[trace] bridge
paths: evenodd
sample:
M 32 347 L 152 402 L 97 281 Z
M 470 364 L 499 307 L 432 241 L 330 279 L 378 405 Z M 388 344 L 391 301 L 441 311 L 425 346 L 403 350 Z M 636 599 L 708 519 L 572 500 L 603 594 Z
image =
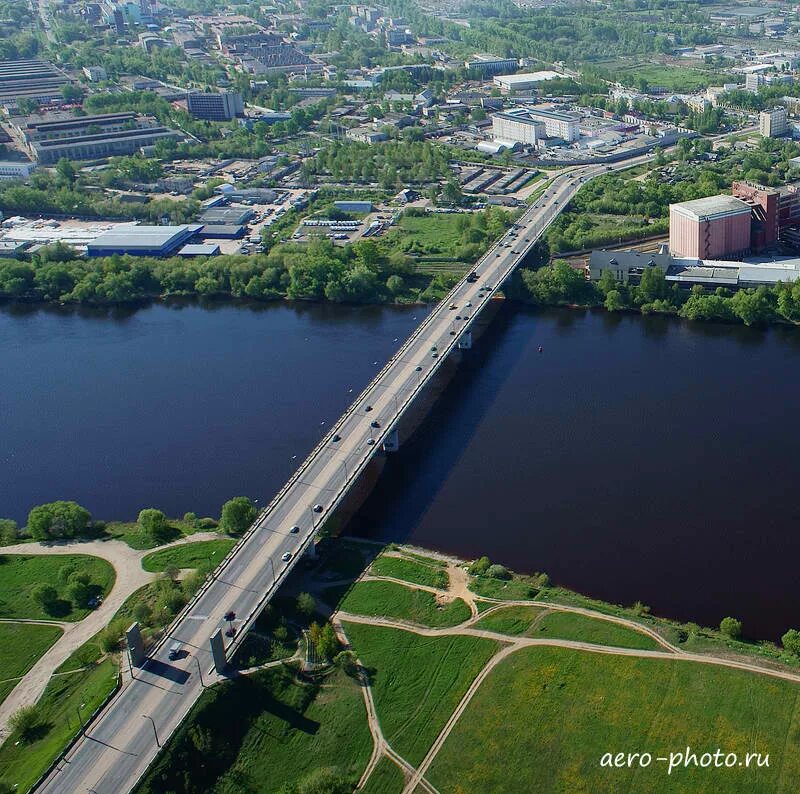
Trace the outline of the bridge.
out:
M 417 328 L 333 426 L 173 622 L 164 637 L 90 725 L 66 755 L 36 789 L 47 794 L 124 794 L 133 788 L 209 683 L 231 658 L 258 616 L 311 545 L 322 523 L 333 513 L 377 452 L 397 448 L 397 423 L 454 349 L 471 347 L 471 326 L 493 296 L 584 182 L 612 169 L 629 167 L 650 158 L 646 156 L 609 166 L 587 166 L 556 175 L 547 187 L 546 192 L 474 266 L 478 279 L 466 275 Z M 240 620 L 236 636 L 225 643 L 226 614 L 233 611 Z M 169 647 L 177 641 L 188 653 L 183 659 L 169 660 Z

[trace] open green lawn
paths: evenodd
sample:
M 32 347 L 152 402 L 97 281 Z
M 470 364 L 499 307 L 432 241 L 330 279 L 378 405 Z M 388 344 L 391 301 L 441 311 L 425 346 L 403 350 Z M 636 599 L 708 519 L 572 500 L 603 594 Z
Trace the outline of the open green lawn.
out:
M 146 533 L 142 531 L 137 522 L 123 522 L 119 521 L 107 522 L 105 530 L 107 535 L 123 541 L 136 550 L 150 549 L 195 533 L 199 531 L 207 531 L 215 528 L 218 522 L 207 517 L 196 522 L 185 521 L 181 519 L 167 519 L 169 524 L 169 531 L 161 542 L 156 542 Z
M 532 606 L 512 606 L 500 609 L 482 618 L 474 624 L 475 628 L 511 635 L 522 635 L 527 633 L 533 623 L 543 612 L 543 608 Z
M 19 677 L 24 676 L 45 652 L 59 639 L 63 632 L 60 627 L 45 625 L 0 623 L 0 704 L 5 699 L 16 684 Z
M 393 582 L 379 581 L 359 581 L 351 588 L 339 605 L 340 609 L 354 614 L 401 619 L 432 627 L 446 627 L 458 625 L 471 617 L 470 609 L 462 599 L 456 599 L 439 607 L 433 594 L 426 591 L 416 590 Z
M 413 216 L 405 214 L 398 221 L 397 227 L 401 237 L 409 237 L 431 252 L 454 256 L 456 250 L 462 243 L 463 231 L 459 229 L 459 214 L 430 213 L 423 216 Z
M 674 66 L 655 63 L 644 63 L 634 64 L 624 61 L 615 66 L 615 77 L 626 84 L 636 86 L 641 78 L 646 80 L 650 86 L 655 87 L 661 86 L 668 91 L 677 92 L 689 92 L 730 81 L 729 75 L 716 71 L 697 68 L 688 65 Z
M 745 672 L 683 661 L 611 656 L 558 648 L 529 648 L 517 652 L 499 664 L 483 683 L 433 763 L 427 778 L 442 792 L 512 794 L 524 791 L 572 794 L 579 792 L 635 792 L 639 794 L 746 794 L 788 794 L 796 792 L 800 773 L 800 685 Z M 700 756 L 703 752 L 769 753 L 769 768 L 680 768 L 667 775 L 667 764 L 654 759 L 685 750 L 688 744 Z M 601 756 L 608 752 L 650 752 L 653 759 L 648 768 L 614 769 L 600 767 Z
M 522 600 L 533 599 L 538 593 L 537 588 L 523 579 L 515 577 L 509 580 L 504 580 L 483 576 L 474 577 L 469 585 L 470 589 L 478 595 L 487 598 L 506 600 Z
M 118 666 L 112 659 L 105 660 L 80 673 L 55 676 L 51 679 L 39 701 L 43 716 L 43 725 L 39 737 L 29 744 L 17 743 L 17 738 L 13 733 L 0 748 L 0 782 L 12 787 L 20 794 L 28 790 L 79 729 L 78 712 L 86 720 L 116 687 Z
M 413 765 L 420 762 L 473 680 L 498 649 L 498 644 L 492 641 L 469 636 L 424 637 L 397 629 L 348 623 L 345 630 L 355 652 L 369 672 L 377 711 L 384 734 L 392 747 Z
M 85 617 L 90 610 L 86 608 L 76 608 L 67 598 L 68 576 L 74 572 L 81 572 L 89 575 L 95 595 L 105 596 L 112 588 L 116 578 L 112 565 L 100 558 L 84 555 L 70 555 L 55 554 L 46 556 L 0 555 L 0 618 L 51 619 L 76 621 Z M 58 591 L 59 599 L 48 614 L 32 597 L 33 590 L 40 584 L 53 585 Z
M 277 794 L 285 785 L 299 782 L 319 768 L 334 767 L 356 783 L 369 758 L 372 747 L 361 690 L 354 681 L 338 671 L 314 683 L 302 683 L 297 680 L 295 668 L 278 667 L 230 681 L 206 691 L 137 790 L 138 794 L 187 794 L 193 792 Z M 192 788 L 186 787 L 185 776 L 190 777 Z
M 411 559 L 382 555 L 373 562 L 371 572 L 376 575 L 395 578 L 414 583 L 441 589 L 446 589 L 449 583 L 447 572 L 440 566 L 433 566 Z
M 593 618 L 571 612 L 555 611 L 545 615 L 536 624 L 530 634 L 532 636 L 549 636 L 555 638 L 588 642 L 597 644 L 638 649 L 656 649 L 660 647 L 656 641 L 645 634 L 606 620 Z
M 366 785 L 360 790 L 360 794 L 401 794 L 404 783 L 404 775 L 398 766 L 387 757 L 384 756 L 379 762 L 368 779 Z
M 154 552 L 144 557 L 141 564 L 144 570 L 152 572 L 161 572 L 171 568 L 185 569 L 190 568 L 215 568 L 235 545 L 236 541 L 229 538 L 222 538 L 213 540 L 192 542 L 179 546 Z

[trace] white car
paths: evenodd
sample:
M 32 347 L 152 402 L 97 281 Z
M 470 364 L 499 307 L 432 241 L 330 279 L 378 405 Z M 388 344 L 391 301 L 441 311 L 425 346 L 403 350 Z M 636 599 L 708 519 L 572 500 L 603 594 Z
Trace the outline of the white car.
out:
M 291 560 L 292 556 L 293 555 L 289 552 L 285 552 L 282 556 L 281 558 L 283 562 L 287 562 Z

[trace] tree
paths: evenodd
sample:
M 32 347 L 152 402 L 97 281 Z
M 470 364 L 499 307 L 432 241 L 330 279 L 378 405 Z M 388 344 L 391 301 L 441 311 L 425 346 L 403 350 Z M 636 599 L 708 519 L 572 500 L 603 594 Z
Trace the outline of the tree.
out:
M 492 564 L 486 571 L 486 575 L 492 578 L 499 579 L 509 579 L 510 577 L 508 570 L 502 564 Z
M 159 543 L 164 541 L 168 535 L 169 531 L 168 523 L 165 514 L 159 510 L 150 508 L 141 510 L 138 516 L 138 526 L 154 541 Z
M 18 531 L 16 522 L 10 519 L 0 519 L 0 546 L 4 546 L 14 544 L 18 538 Z
M 354 678 L 358 672 L 358 666 L 355 654 L 351 651 L 347 650 L 339 653 L 333 659 L 334 663 L 347 675 Z
M 35 540 L 44 541 L 60 538 L 69 538 L 84 533 L 88 528 L 91 518 L 90 512 L 73 501 L 57 501 L 35 507 L 30 511 L 27 524 L 29 532 Z
M 302 615 L 307 618 L 311 617 L 314 613 L 316 609 L 316 601 L 308 592 L 302 592 L 297 596 L 296 603 L 297 611 Z
M 781 641 L 784 648 L 789 652 L 800 658 L 800 631 L 794 629 L 790 629 L 782 636 Z
M 740 639 L 742 632 L 742 625 L 741 621 L 732 617 L 724 617 L 720 624 L 720 631 L 727 636 L 733 639 Z
M 239 496 L 227 501 L 222 508 L 220 522 L 220 526 L 227 532 L 234 534 L 238 534 L 242 533 L 252 524 L 256 517 L 257 513 L 257 509 L 251 499 L 245 496 Z
M 9 719 L 9 726 L 14 732 L 19 734 L 20 739 L 23 743 L 27 743 L 31 741 L 43 726 L 44 720 L 41 708 L 37 705 L 31 705 L 22 707 L 12 714 Z
M 340 645 L 334 629 L 331 623 L 326 623 L 321 630 L 319 639 L 316 646 L 319 654 L 326 660 L 330 660 L 335 656 L 339 649 Z
M 69 160 L 65 158 L 61 158 L 57 163 L 55 168 L 56 172 L 62 181 L 72 188 L 77 178 L 77 173 L 75 168 Z
M 31 595 L 34 601 L 40 605 L 45 612 L 50 613 L 59 599 L 58 592 L 54 586 L 47 584 L 40 584 L 33 588 Z
M 625 308 L 624 302 L 620 291 L 615 289 L 607 291 L 604 303 L 604 307 L 611 312 L 619 311 Z
M 469 574 L 478 576 L 485 574 L 491 565 L 489 558 L 486 556 L 482 556 L 482 557 L 474 561 L 470 566 L 468 570 Z
M 92 590 L 91 581 L 89 575 L 84 572 L 77 572 L 70 576 L 67 592 L 69 598 L 76 608 L 81 608 L 86 607 L 90 598 L 92 597 Z

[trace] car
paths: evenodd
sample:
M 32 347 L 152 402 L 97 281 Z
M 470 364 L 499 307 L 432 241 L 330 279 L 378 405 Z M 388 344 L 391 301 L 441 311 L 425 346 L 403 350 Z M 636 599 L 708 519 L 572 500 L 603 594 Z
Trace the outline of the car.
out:
M 436 352 L 434 351 L 431 355 L 432 358 L 438 358 L 438 352 Z
M 431 349 L 432 352 L 436 352 L 438 349 L 436 345 L 432 345 L 430 349 Z
M 291 560 L 292 556 L 291 552 L 286 552 L 282 554 L 281 558 L 283 562 L 287 562 Z
M 313 512 L 317 513 L 321 513 L 323 510 L 323 506 L 320 504 L 315 504 L 313 507 Z
M 472 302 L 468 302 L 465 304 L 466 308 L 471 308 L 472 306 Z
M 372 406 L 370 405 L 366 405 L 364 408 L 365 412 L 369 412 L 372 411 Z
M 456 315 L 455 320 L 457 321 L 461 320 L 461 315 Z
M 457 309 L 457 305 L 455 303 L 451 303 L 449 307 L 450 310 L 455 310 Z
M 297 525 L 293 525 L 290 529 L 290 533 L 293 534 L 298 534 L 301 528 Z
M 168 652 L 168 656 L 169 660 L 176 660 L 180 658 L 183 653 L 183 649 L 181 643 L 175 641 L 169 648 Z
M 335 443 L 341 440 L 341 436 L 338 434 L 334 434 L 331 439 L 332 442 Z
M 558 200 L 554 199 L 553 203 L 554 205 L 558 205 Z
M 370 438 L 367 442 L 367 445 L 371 446 L 375 445 L 376 442 L 374 438 Z
M 376 420 L 373 420 L 370 425 L 372 428 L 376 428 L 376 429 L 381 427 L 380 422 Z
M 463 321 L 467 321 L 469 319 L 469 315 L 464 315 L 463 319 L 465 320 Z
M 422 366 L 417 366 L 415 369 L 416 372 L 421 372 L 422 370 Z
M 456 335 L 456 331 L 454 330 L 452 330 L 448 333 L 452 336 L 454 336 Z

